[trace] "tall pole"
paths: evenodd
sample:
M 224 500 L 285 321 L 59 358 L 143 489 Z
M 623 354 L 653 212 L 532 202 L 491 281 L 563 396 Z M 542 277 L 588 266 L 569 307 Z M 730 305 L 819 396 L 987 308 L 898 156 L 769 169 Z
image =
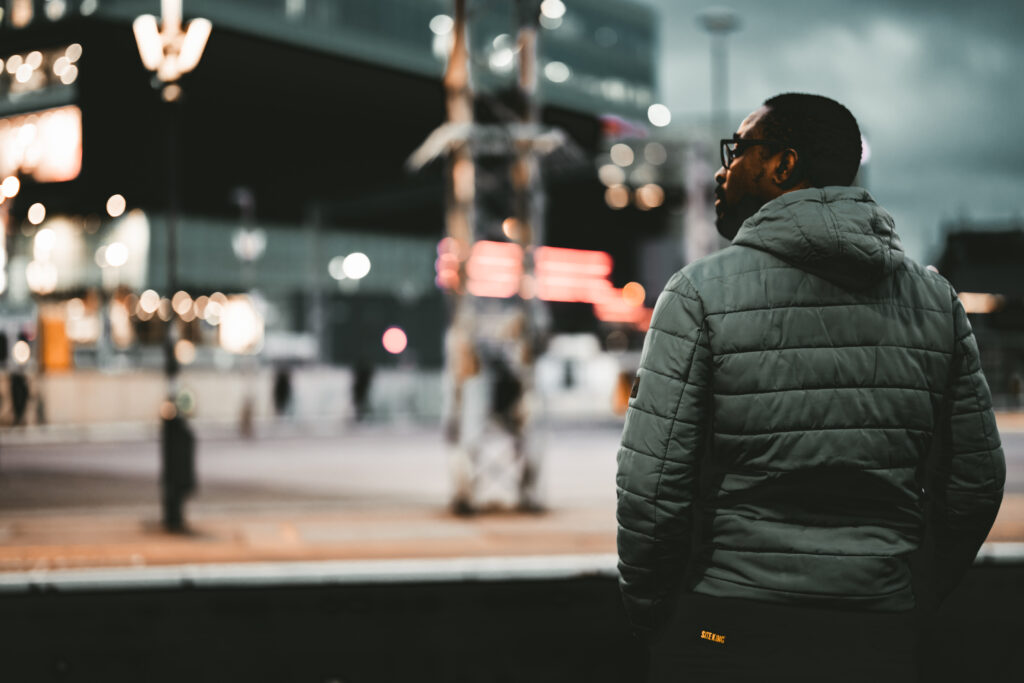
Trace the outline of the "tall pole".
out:
M 477 351 L 473 297 L 466 290 L 467 275 L 466 267 L 475 237 L 474 232 L 475 168 L 469 135 L 464 142 L 454 147 L 447 160 L 446 185 L 446 230 L 458 259 L 458 277 L 450 293 L 451 319 L 445 342 L 445 359 L 449 396 L 447 420 L 445 432 L 450 445 L 449 460 L 453 483 L 452 508 L 456 514 L 468 514 L 474 511 L 472 500 L 478 445 L 474 443 L 474 431 L 465 424 L 464 390 L 466 381 L 481 371 Z M 469 58 L 467 0 L 455 0 L 452 46 L 443 80 L 446 96 L 446 113 L 448 124 L 472 126 L 474 120 Z
M 542 507 L 538 486 L 541 455 L 535 437 L 534 387 L 537 346 L 541 336 L 535 311 L 535 250 L 543 241 L 544 194 L 539 159 L 532 141 L 540 121 L 537 99 L 537 50 L 539 17 L 536 0 L 518 0 L 517 72 L 517 92 L 519 123 L 528 131 L 528 141 L 522 141 L 515 147 L 510 179 L 514 194 L 514 203 L 518 230 L 511 236 L 522 246 L 523 256 L 522 276 L 519 295 L 520 315 L 517 368 L 520 382 L 520 394 L 513 428 L 515 454 L 520 466 L 519 507 L 535 511 Z
M 143 64 L 149 70 L 155 72 L 158 82 L 162 82 L 161 97 L 166 104 L 168 156 L 167 161 L 167 278 L 168 296 L 172 298 L 178 290 L 177 267 L 177 228 L 180 199 L 178 190 L 180 105 L 182 92 L 177 80 L 198 65 L 212 28 L 208 19 L 193 19 L 183 31 L 181 0 L 161 0 L 162 27 L 154 15 L 142 15 L 133 20 L 133 31 Z M 175 354 L 177 323 L 172 309 L 165 326 L 164 345 L 164 367 L 167 384 L 167 397 L 159 411 L 161 422 L 161 469 L 162 521 L 166 531 L 179 533 L 187 530 L 184 514 L 184 499 L 195 489 L 195 447 L 194 436 L 177 404 L 179 363 Z
M 713 143 L 721 137 L 727 137 L 728 119 L 728 66 L 727 35 L 740 27 L 738 15 L 731 9 L 724 7 L 710 7 L 699 14 L 698 23 L 710 34 L 711 62 L 710 76 L 711 106 L 710 136 Z

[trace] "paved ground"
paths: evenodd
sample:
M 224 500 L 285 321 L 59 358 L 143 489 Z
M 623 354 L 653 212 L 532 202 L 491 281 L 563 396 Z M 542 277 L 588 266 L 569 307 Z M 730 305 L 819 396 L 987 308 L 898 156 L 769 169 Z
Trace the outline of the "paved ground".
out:
M 76 442 L 9 434 L 0 448 L 0 571 L 85 567 L 252 561 L 613 553 L 614 549 L 614 478 L 618 425 L 549 428 L 545 477 L 550 510 L 545 514 L 493 513 L 467 518 L 452 517 L 445 506 L 449 495 L 445 448 L 438 430 L 414 426 L 363 427 L 316 434 L 302 426 L 282 425 L 253 440 L 241 440 L 224 431 L 208 430 L 200 434 L 198 455 L 200 491 L 187 507 L 192 534 L 168 536 L 159 526 L 156 442 L 137 440 L 133 431 L 122 441 Z M 1024 541 L 1024 419 L 1001 420 L 1008 461 L 1008 494 L 989 541 Z M 508 492 L 499 485 L 483 493 L 496 501 Z

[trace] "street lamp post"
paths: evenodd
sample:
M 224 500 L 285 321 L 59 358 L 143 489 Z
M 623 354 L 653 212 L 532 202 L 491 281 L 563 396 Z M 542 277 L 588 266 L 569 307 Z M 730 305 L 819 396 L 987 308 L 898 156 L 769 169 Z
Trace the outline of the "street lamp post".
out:
M 720 137 L 724 136 L 727 123 L 725 120 L 728 114 L 728 60 L 726 38 L 728 34 L 739 29 L 740 23 L 738 15 L 731 9 L 724 7 L 712 7 L 702 11 L 698 17 L 699 24 L 711 35 L 711 136 L 713 144 Z
M 168 175 L 167 236 L 167 283 L 170 297 L 177 291 L 177 226 L 179 203 L 177 188 L 178 125 L 181 89 L 177 82 L 181 76 L 193 70 L 199 64 L 213 25 L 206 19 L 196 18 L 182 28 L 182 0 L 161 0 L 161 26 L 154 15 L 140 15 L 133 23 L 133 29 L 142 62 L 147 69 L 155 73 L 156 83 L 161 85 L 161 97 L 167 103 Z M 176 322 L 172 318 L 165 326 L 164 347 L 167 384 L 167 398 L 160 410 L 162 425 L 161 456 L 162 521 L 166 531 L 185 532 L 184 499 L 195 488 L 194 437 L 177 405 L 179 363 L 175 355 Z

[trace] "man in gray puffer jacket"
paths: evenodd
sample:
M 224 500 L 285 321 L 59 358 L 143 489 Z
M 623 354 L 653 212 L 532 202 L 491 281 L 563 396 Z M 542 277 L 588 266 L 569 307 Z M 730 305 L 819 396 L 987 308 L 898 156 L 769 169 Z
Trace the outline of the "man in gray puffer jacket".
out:
M 851 187 L 860 164 L 861 138 L 855 118 L 841 105 L 824 97 L 789 93 L 771 99 L 745 119 L 733 139 L 722 141 L 722 167 L 715 175 L 717 226 L 732 245 L 675 273 L 657 302 L 633 391 L 617 459 L 619 582 L 630 623 L 653 647 L 652 676 L 671 675 L 676 680 L 802 679 L 838 680 L 842 673 L 875 681 L 914 679 L 913 589 L 908 557 L 921 547 L 926 528 L 935 541 L 927 561 L 938 600 L 952 590 L 971 563 L 995 519 L 1004 486 L 1005 464 L 973 333 L 957 295 L 945 279 L 905 257 L 891 217 L 861 188 Z

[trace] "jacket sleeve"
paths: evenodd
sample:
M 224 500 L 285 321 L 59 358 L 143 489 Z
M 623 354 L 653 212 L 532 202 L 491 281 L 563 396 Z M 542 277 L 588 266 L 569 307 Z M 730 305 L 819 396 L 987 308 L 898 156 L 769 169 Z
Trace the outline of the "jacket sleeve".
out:
M 665 615 L 667 597 L 684 575 L 692 534 L 692 514 L 698 478 L 697 469 L 710 427 L 708 401 L 710 392 L 711 358 L 702 304 L 691 282 L 680 271 L 670 280 L 655 306 L 628 409 L 617 461 L 617 534 L 619 582 L 627 615 L 635 631 L 642 637 L 657 629 Z
M 941 426 L 945 433 L 931 471 L 930 494 L 932 501 L 931 519 L 934 540 L 933 585 L 937 599 L 942 600 L 954 589 L 969 568 L 995 520 L 1002 498 L 1005 479 L 1005 460 L 996 426 L 989 388 L 982 372 L 977 344 L 963 307 L 954 294 L 953 307 L 955 341 L 945 413 L 941 418 Z

